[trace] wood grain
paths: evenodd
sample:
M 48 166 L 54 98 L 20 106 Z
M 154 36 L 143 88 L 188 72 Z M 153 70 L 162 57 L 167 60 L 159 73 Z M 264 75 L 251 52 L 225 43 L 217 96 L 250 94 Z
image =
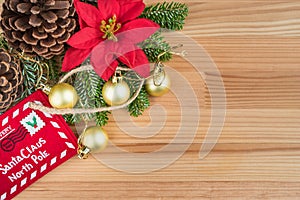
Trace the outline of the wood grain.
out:
M 189 0 L 185 1 L 190 7 L 190 15 L 187 20 L 183 33 L 191 37 L 203 46 L 216 64 L 223 78 L 227 97 L 227 112 L 224 128 L 221 136 L 213 151 L 203 160 L 198 160 L 198 153 L 208 128 L 211 115 L 211 106 L 210 95 L 201 76 L 194 76 L 195 70 L 181 58 L 176 58 L 168 64 L 189 80 L 197 96 L 201 115 L 198 131 L 193 143 L 180 159 L 168 167 L 155 172 L 139 175 L 128 174 L 114 170 L 100 163 L 93 158 L 83 161 L 74 158 L 50 173 L 19 195 L 16 199 L 154 199 L 297 199 L 300 195 L 300 53 L 300 2 L 293 0 L 229 0 L 225 1 L 217 0 Z M 156 150 L 169 143 L 175 135 L 180 119 L 180 110 L 176 109 L 178 102 L 172 93 L 164 97 L 150 99 L 153 103 L 163 105 L 168 115 L 166 125 L 160 133 L 150 139 L 139 139 L 131 137 L 123 133 L 112 118 L 107 128 L 113 143 L 131 152 L 150 152 Z M 136 124 L 143 126 L 150 121 L 149 112 L 142 117 L 135 120 Z M 133 124 L 121 120 L 122 126 L 129 127 Z M 214 79 L 214 74 L 206 74 L 206 79 Z M 147 4 L 159 1 L 146 0 Z M 115 156 L 108 151 L 107 156 Z

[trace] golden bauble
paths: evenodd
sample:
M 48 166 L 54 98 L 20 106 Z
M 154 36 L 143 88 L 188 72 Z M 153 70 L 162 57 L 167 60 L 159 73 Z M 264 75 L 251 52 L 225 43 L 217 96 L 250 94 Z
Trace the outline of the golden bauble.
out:
M 97 126 L 91 126 L 93 127 L 89 127 L 82 133 L 81 140 L 82 144 L 91 150 L 91 152 L 96 153 L 101 151 L 104 150 L 107 145 L 108 141 L 108 137 L 106 133 L 101 127 Z
M 48 96 L 50 104 L 55 108 L 60 109 L 73 108 L 76 104 L 79 98 L 76 91 L 72 85 L 65 83 L 59 83 L 51 88 L 51 89 Z
M 128 100 L 130 96 L 130 89 L 128 85 L 125 81 L 121 81 L 116 83 L 112 83 L 112 81 L 107 81 L 104 85 L 102 91 L 103 98 L 106 103 L 111 106 L 114 106 L 123 104 L 128 101 Z
M 165 74 L 160 76 L 161 80 L 157 81 L 159 82 L 159 85 L 155 85 L 153 78 L 153 76 L 152 76 L 146 80 L 145 86 L 146 90 L 147 91 L 149 95 L 159 97 L 157 96 L 161 96 L 167 93 L 170 89 L 171 85 L 171 81 L 169 77 L 166 73 L 163 73 Z

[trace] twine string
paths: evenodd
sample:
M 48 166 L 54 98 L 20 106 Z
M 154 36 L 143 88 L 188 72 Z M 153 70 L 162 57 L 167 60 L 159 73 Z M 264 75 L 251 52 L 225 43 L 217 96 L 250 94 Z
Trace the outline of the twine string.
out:
M 123 104 L 115 106 L 104 107 L 94 108 L 79 108 L 63 109 L 59 109 L 47 107 L 42 105 L 31 102 L 29 105 L 29 107 L 35 110 L 38 110 L 46 113 L 53 114 L 63 115 L 68 114 L 90 114 L 99 112 L 110 111 L 121 109 L 126 107 L 132 103 L 138 96 L 143 86 L 146 79 L 145 78 L 141 78 L 137 75 L 137 79 L 127 78 L 130 80 L 135 80 L 140 81 L 140 84 L 138 88 L 135 92 L 134 95 Z M 93 69 L 92 65 L 88 64 L 87 65 L 83 65 L 77 68 L 72 70 L 63 76 L 59 82 L 57 83 L 62 83 L 67 81 L 68 78 L 77 73 L 85 71 L 93 70 Z M 170 53 L 174 55 L 178 55 L 184 57 L 186 54 L 185 50 L 179 53 L 177 53 L 172 51 L 168 51 Z M 117 70 L 128 72 L 128 71 L 132 71 L 132 69 L 122 67 L 118 67 Z M 160 54 L 157 59 L 157 62 L 160 62 L 159 59 L 163 55 L 168 52 L 166 51 Z M 177 45 L 177 46 L 170 48 L 173 50 L 183 46 L 182 45 Z
M 145 79 L 140 79 L 141 81 L 138 88 L 134 94 L 128 101 L 123 104 L 116 106 L 105 107 L 93 108 L 82 108 L 64 109 L 60 109 L 52 108 L 38 104 L 31 102 L 29 105 L 29 107 L 35 110 L 39 110 L 39 111 L 51 114 L 63 115 L 68 114 L 89 114 L 106 111 L 111 111 L 121 109 L 126 107 L 134 101 L 138 96 L 144 84 Z M 64 82 L 70 77 L 75 74 L 79 72 L 86 71 L 93 69 L 91 65 L 84 65 L 71 71 L 64 76 L 59 82 L 59 83 L 63 83 Z
M 93 69 L 92 65 L 83 65 L 79 67 L 74 69 L 69 72 L 62 78 L 61 79 L 58 83 L 62 83 L 66 81 L 68 78 L 77 73 L 85 71 L 93 70 Z

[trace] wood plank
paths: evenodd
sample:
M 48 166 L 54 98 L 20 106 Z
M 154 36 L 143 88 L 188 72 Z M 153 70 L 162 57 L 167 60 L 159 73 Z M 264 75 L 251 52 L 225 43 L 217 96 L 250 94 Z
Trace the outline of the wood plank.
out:
M 299 134 L 300 126 L 300 2 L 292 0 L 200 0 L 186 0 L 191 10 L 183 33 L 192 38 L 207 51 L 207 57 L 203 57 L 202 64 L 207 70 L 204 78 L 200 76 L 192 65 L 181 58 L 176 58 L 167 64 L 188 80 L 195 92 L 201 112 L 196 137 L 191 145 L 182 157 L 168 167 L 152 173 L 140 174 L 130 174 L 117 171 L 102 164 L 93 158 L 83 161 L 74 158 L 47 175 L 19 195 L 16 199 L 141 199 L 282 199 L 297 199 L 300 195 L 300 138 Z M 129 128 L 134 125 L 127 120 L 118 120 L 118 125 L 112 116 L 106 128 L 113 143 L 129 152 L 142 153 L 152 152 L 171 142 L 179 128 L 181 112 L 179 103 L 174 94 L 170 93 L 161 98 L 152 98 L 151 103 L 163 106 L 167 114 L 165 126 L 156 136 L 147 139 L 135 138 L 126 134 L 120 128 Z M 210 56 L 220 72 L 225 86 L 227 101 L 227 110 L 224 128 L 217 144 L 211 153 L 204 160 L 199 160 L 199 150 L 207 133 L 211 117 L 211 95 L 208 90 L 207 83 L 213 84 L 217 77 L 207 69 L 210 63 L 208 56 Z M 139 127 L 151 123 L 148 110 L 143 117 L 132 119 Z M 106 156 L 113 158 L 117 156 L 108 149 Z M 163 112 L 153 112 L 153 116 L 162 117 Z M 164 152 L 165 157 L 179 152 Z M 145 0 L 147 4 L 161 1 L 157 0 Z M 192 123 L 185 123 L 185 127 L 193 129 Z M 133 167 L 144 168 L 143 164 Z M 178 89 L 186 89 L 177 84 Z M 198 116 L 190 116 L 194 120 Z M 182 100 L 188 101 L 188 96 Z M 183 144 L 178 143 L 178 149 Z M 219 99 L 218 104 L 224 103 Z

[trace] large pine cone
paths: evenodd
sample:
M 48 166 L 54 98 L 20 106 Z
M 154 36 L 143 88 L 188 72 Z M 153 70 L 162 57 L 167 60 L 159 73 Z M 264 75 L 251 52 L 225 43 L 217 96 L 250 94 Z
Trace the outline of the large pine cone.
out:
M 75 11 L 69 0 L 5 0 L 3 7 L 1 25 L 8 43 L 15 49 L 19 49 L 30 55 L 39 55 L 47 59 L 51 58 L 55 55 L 60 55 L 64 50 L 65 42 L 70 38 L 72 33 L 76 27 L 76 21 L 74 17 Z
M 17 59 L 13 57 L 3 49 L 0 49 L 0 112 L 4 112 L 7 108 L 9 108 L 14 101 L 20 96 L 23 90 L 23 78 L 18 60 Z

